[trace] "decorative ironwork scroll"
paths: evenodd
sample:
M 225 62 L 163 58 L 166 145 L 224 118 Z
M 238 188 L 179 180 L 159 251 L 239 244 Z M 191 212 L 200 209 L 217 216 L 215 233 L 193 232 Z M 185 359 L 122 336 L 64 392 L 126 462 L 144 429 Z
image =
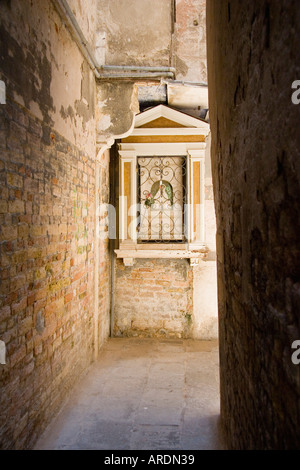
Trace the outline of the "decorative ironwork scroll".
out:
M 185 186 L 186 164 L 185 157 L 172 156 L 174 157 L 138 157 L 138 194 L 140 205 L 140 223 L 138 227 L 138 241 L 143 242 L 156 241 L 161 242 L 180 241 L 184 241 L 183 211 L 185 200 Z

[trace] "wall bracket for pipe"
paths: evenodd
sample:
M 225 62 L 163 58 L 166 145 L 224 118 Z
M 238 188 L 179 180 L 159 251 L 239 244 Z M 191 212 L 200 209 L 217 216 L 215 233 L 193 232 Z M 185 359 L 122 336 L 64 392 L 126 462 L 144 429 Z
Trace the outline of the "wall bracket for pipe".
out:
M 61 19 L 68 29 L 71 35 L 89 64 L 94 73 L 96 78 L 103 80 L 122 79 L 148 79 L 146 80 L 166 78 L 173 79 L 175 78 L 175 68 L 169 67 L 154 67 L 140 66 L 104 65 L 100 65 L 97 60 L 92 49 L 84 35 L 67 1 L 68 0 L 52 0 L 52 2 Z

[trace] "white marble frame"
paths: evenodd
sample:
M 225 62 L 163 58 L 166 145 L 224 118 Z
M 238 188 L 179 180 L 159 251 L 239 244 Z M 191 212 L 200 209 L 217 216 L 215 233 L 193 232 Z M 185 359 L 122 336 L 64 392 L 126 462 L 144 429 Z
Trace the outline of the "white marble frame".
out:
M 159 144 L 148 143 L 144 144 L 120 144 L 120 148 L 119 152 L 120 158 L 120 212 L 119 216 L 120 228 L 120 244 L 131 243 L 137 246 L 137 234 L 132 225 L 131 230 L 131 240 L 127 240 L 125 234 L 127 215 L 124 210 L 125 205 L 124 196 L 124 162 L 131 162 L 131 206 L 138 204 L 137 197 L 137 183 L 136 178 L 137 158 L 141 156 L 151 157 L 154 156 L 185 156 L 187 159 L 187 188 L 186 186 L 187 195 L 188 209 L 185 222 L 187 226 L 186 229 L 187 242 L 190 249 L 202 249 L 205 245 L 205 153 L 206 143 L 177 143 Z M 193 228 L 194 224 L 193 203 L 193 162 L 200 162 L 200 179 L 201 203 L 199 208 L 200 232 L 200 240 L 194 240 Z M 165 244 L 165 249 L 168 249 L 168 244 Z M 158 244 L 152 243 L 156 246 Z

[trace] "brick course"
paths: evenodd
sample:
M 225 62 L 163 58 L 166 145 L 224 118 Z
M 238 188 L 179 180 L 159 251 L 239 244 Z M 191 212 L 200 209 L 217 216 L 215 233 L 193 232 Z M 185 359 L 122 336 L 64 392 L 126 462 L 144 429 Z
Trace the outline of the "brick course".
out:
M 1 187 L 0 200 L 0 248 L 1 252 L 0 265 L 0 340 L 5 341 L 7 352 L 7 364 L 0 367 L 0 448 L 29 448 L 61 404 L 67 391 L 89 364 L 93 357 L 94 327 L 93 318 L 94 306 L 95 166 L 94 156 L 86 155 L 53 131 L 50 141 L 43 140 L 44 131 L 42 123 L 10 100 L 5 107 L 0 107 L 0 130 L 6 130 L 1 139 L 0 172 Z M 107 284 L 109 275 L 109 261 L 106 256 L 100 267 L 102 277 Z M 100 322 L 102 326 L 101 312 L 107 313 L 107 294 L 99 298 Z M 105 246 L 103 250 L 105 255 L 109 247 Z
M 189 337 L 192 324 L 192 304 L 193 276 L 192 269 L 187 260 L 164 260 L 154 259 L 152 260 L 136 260 L 134 267 L 125 267 L 122 260 L 117 260 L 115 288 L 116 293 L 114 319 L 114 335 L 119 336 L 164 337 Z

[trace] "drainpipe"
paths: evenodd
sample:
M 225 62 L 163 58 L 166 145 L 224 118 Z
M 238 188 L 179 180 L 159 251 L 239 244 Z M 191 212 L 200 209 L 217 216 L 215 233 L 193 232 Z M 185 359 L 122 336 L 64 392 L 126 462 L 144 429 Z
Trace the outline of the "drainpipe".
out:
M 115 255 L 114 251 L 115 247 L 115 241 L 113 237 L 110 241 L 110 247 L 111 269 L 111 294 L 110 317 L 110 337 L 114 337 L 114 318 L 115 296 Z M 111 180 L 111 199 L 110 203 L 112 204 L 115 209 L 116 205 L 115 184 L 115 167 L 116 163 L 115 152 L 114 146 L 110 154 L 110 164 L 111 172 L 110 176 Z M 116 219 L 115 222 L 116 225 Z
M 99 222 L 98 213 L 98 209 L 100 201 L 99 199 L 100 183 L 100 163 L 96 157 L 95 168 L 95 226 L 95 238 L 94 242 L 95 246 L 94 271 L 94 360 L 97 360 L 99 352 L 99 283 L 100 255 L 98 233 L 98 226 Z
M 99 65 L 78 23 L 73 13 L 66 0 L 52 0 L 52 2 L 61 19 L 71 34 L 74 40 L 78 46 L 94 73 L 97 78 L 101 77 L 100 76 L 97 69 Z
M 144 79 L 165 78 L 174 79 L 175 75 L 175 68 L 171 67 L 159 67 L 155 66 L 151 67 L 145 66 L 132 66 L 110 65 L 101 65 L 98 69 L 99 74 L 101 79 L 122 79 L 127 78 Z
M 167 78 L 174 79 L 175 75 L 175 69 L 171 67 L 154 67 L 132 66 L 108 65 L 99 65 L 97 60 L 74 15 L 66 0 L 51 0 L 61 19 L 71 34 L 74 40 L 93 71 L 97 79 L 150 79 Z
M 171 67 L 164 67 L 150 66 L 152 67 L 147 66 L 143 67 L 144 66 L 132 66 L 112 65 L 103 65 L 99 66 L 99 69 L 105 71 L 141 71 L 141 70 L 145 72 L 159 72 L 163 73 L 164 72 L 168 72 L 175 73 L 175 68 Z

